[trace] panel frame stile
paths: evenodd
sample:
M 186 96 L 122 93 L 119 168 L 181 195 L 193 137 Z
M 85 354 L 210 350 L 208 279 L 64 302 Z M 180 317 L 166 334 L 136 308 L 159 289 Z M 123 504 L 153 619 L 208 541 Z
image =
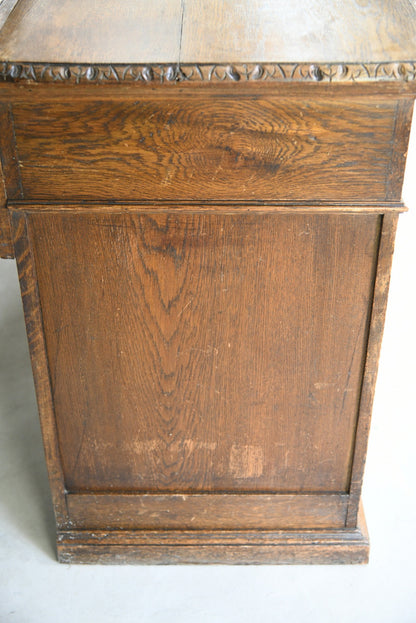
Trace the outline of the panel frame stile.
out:
M 31 246 L 28 221 L 24 212 L 12 211 L 13 241 L 21 291 L 28 342 L 34 380 L 45 454 L 53 505 L 58 529 L 70 528 L 72 524 L 70 520 L 66 500 L 66 490 L 61 462 L 49 368 L 37 282 L 35 261 Z
M 390 212 L 383 215 L 381 229 L 373 298 L 371 309 L 371 315 L 367 346 L 367 351 L 359 406 L 349 492 L 349 501 L 346 522 L 346 528 L 354 528 L 357 524 L 367 450 L 377 375 L 387 304 L 395 239 L 398 221 L 398 215 Z

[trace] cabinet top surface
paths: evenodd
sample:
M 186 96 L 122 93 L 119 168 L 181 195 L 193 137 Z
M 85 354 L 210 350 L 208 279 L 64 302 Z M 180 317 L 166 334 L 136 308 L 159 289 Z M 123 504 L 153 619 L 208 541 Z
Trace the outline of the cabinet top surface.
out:
M 109 0 L 2 0 L 0 4 L 0 60 L 9 62 L 74 63 L 245 63 L 255 62 L 380 63 L 416 60 L 416 2 L 412 0 L 300 0 L 292 3 L 285 0 L 134 0 L 125 0 L 119 3 Z

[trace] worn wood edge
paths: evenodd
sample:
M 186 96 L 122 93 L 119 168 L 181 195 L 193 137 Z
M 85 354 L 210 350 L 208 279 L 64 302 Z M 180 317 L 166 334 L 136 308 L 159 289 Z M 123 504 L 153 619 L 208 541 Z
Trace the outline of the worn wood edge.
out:
M 14 249 L 12 239 L 10 215 L 8 210 L 0 206 L 0 258 L 5 259 L 14 259 Z
M 396 111 L 391 159 L 391 163 L 387 173 L 386 188 L 386 200 L 399 200 L 401 196 L 405 170 L 407 153 L 413 114 L 414 101 L 411 99 L 407 100 L 397 100 Z
M 12 239 L 10 217 L 7 207 L 7 197 L 2 165 L 0 157 L 0 258 L 5 259 L 14 259 L 14 251 Z
M 104 202 L 83 201 L 79 203 L 72 203 L 12 202 L 11 207 L 17 212 L 23 212 L 27 214 L 34 214 L 44 212 L 50 213 L 77 212 L 84 214 L 102 212 L 126 213 L 130 212 L 145 213 L 178 212 L 185 212 L 189 214 L 208 213 L 232 214 L 251 213 L 265 214 L 269 213 L 284 212 L 301 214 L 310 212 L 319 213 L 383 214 L 389 212 L 402 213 L 408 210 L 402 202 L 376 203 L 372 204 L 356 202 L 352 204 L 314 202 L 289 202 L 285 201 L 275 202 L 254 202 L 249 200 L 242 202 L 186 202 L 158 201 L 157 204 L 153 201 L 108 203 Z
M 237 88 L 239 96 L 251 97 L 268 96 L 283 98 L 298 97 L 304 99 L 310 97 L 323 102 L 344 98 L 364 98 L 375 103 L 393 97 L 397 99 L 407 99 L 416 97 L 416 81 L 397 81 L 378 82 L 314 82 L 240 81 Z M 139 83 L 123 82 L 95 83 L 85 82 L 76 86 L 77 97 L 85 101 L 93 100 L 116 101 L 137 100 L 139 88 L 140 97 L 144 100 L 189 94 L 189 88 L 194 95 L 204 95 L 208 93 L 217 97 L 234 97 L 236 93 L 236 85 L 233 81 L 213 82 L 188 82 L 162 83 Z M 0 98 L 4 101 L 9 101 L 15 103 L 32 101 L 34 97 L 39 101 L 67 102 L 74 89 L 72 82 L 53 82 L 9 81 L 0 79 Z
M 363 511 L 361 511 L 357 528 L 347 530 L 333 530 L 261 531 L 257 530 L 241 531 L 59 531 L 57 537 L 57 553 L 59 562 L 64 563 L 97 564 L 364 564 L 369 562 L 369 540 Z
M 30 234 L 25 214 L 12 212 L 12 231 L 22 299 L 30 354 L 41 426 L 43 442 L 54 509 L 58 527 L 68 526 L 68 516 L 66 504 L 64 478 L 61 463 L 50 379 L 50 375 L 43 329 L 42 313 L 39 297 L 34 256 L 30 241 Z
M 155 82 L 162 84 L 170 84 L 188 82 L 229 82 L 237 84 L 241 82 L 314 82 L 318 83 L 349 82 L 382 82 L 397 81 L 408 83 L 416 80 L 416 60 L 399 60 L 392 62 L 377 62 L 355 63 L 338 62 L 324 63 L 311 62 L 271 63 L 256 62 L 244 63 L 169 63 L 105 64 L 47 63 L 40 63 L 5 59 L 0 60 L 0 80 L 16 82 L 52 82 L 78 84 L 84 83 L 102 84 L 107 83 L 124 83 L 147 84 Z
M 357 522 L 367 449 L 379 360 L 388 296 L 391 269 L 398 218 L 398 214 L 385 214 L 382 218 L 381 230 L 370 322 L 367 345 L 367 353 L 362 384 L 355 437 L 354 451 L 352 463 L 350 485 L 349 490 L 350 494 L 347 513 L 346 527 L 354 527 Z
M 24 195 L 22 185 L 14 130 L 14 126 L 12 108 L 11 104 L 5 103 L 0 101 L 0 163 L 2 171 L 2 175 L 6 196 L 8 200 L 17 199 L 22 199 Z
M 0 155 L 0 211 L 2 210 L 6 210 L 7 208 L 7 197 L 5 180 L 3 171 L 3 167 L 2 163 L 1 154 Z M 0 144 L 0 148 L 1 150 L 1 146 Z
M 226 529 L 230 530 L 251 529 L 314 529 L 341 528 L 345 526 L 348 498 L 348 494 L 330 493 L 301 494 L 269 493 L 150 493 L 67 493 L 67 506 L 72 526 L 77 529 L 89 529 L 97 527 L 108 529 L 194 529 L 205 530 Z

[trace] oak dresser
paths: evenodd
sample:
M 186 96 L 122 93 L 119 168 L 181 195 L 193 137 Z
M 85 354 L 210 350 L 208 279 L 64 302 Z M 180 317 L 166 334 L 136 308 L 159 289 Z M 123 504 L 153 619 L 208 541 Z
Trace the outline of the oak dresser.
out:
M 141 0 L 116 3 L 109 0 L 4 0 L 0 5 L 0 247 L 3 258 L 16 257 L 57 528 L 58 559 L 63 562 L 222 563 L 366 563 L 369 549 L 360 495 L 397 218 L 404 209 L 401 193 L 416 83 L 416 6 L 409 0 L 303 0 L 293 3 L 282 0 Z

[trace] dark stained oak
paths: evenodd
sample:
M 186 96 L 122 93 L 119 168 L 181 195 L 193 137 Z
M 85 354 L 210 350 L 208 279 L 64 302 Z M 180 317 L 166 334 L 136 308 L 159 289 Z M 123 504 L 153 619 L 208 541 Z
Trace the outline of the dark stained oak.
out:
M 19 161 L 16 146 L 12 108 L 10 104 L 0 101 L 0 162 L 2 177 L 1 194 L 4 195 L 6 200 L 23 199 L 23 194 L 19 166 Z
M 378 256 L 379 254 L 372 306 L 372 317 L 371 328 L 368 338 L 365 372 L 361 393 L 360 403 L 353 462 L 351 471 L 350 494 L 350 502 L 346 524 L 349 528 L 355 526 L 359 509 L 360 499 L 372 409 L 377 373 L 377 369 L 385 318 L 392 260 L 397 223 L 397 215 L 383 215 L 383 219 Z
M 80 215 L 66 214 L 28 214 L 29 239 L 34 255 L 65 479 L 68 490 L 297 491 L 347 491 L 368 321 L 368 303 L 372 292 L 379 231 L 378 215 L 293 215 L 235 216 L 171 214 L 143 216 L 137 213 Z
M 338 564 L 367 563 L 369 544 L 364 515 L 361 509 L 356 527 L 348 530 L 282 530 L 278 531 L 256 530 L 237 531 L 217 530 L 149 530 L 67 531 L 58 533 L 57 542 L 58 557 L 61 563 L 129 564 L 133 563 L 148 564 L 209 563 L 232 564 Z
M 11 231 L 10 216 L 6 208 L 7 200 L 6 190 L 4 182 L 4 177 L 2 172 L 1 161 L 0 162 L 0 258 L 6 259 L 14 257 Z
M 348 502 L 348 495 L 267 494 L 261 493 L 242 494 L 234 493 L 198 494 L 76 494 L 70 493 L 66 498 L 73 528 L 81 529 L 94 529 L 98 524 L 105 529 L 141 529 L 156 530 L 167 529 L 211 530 L 220 529 L 224 530 L 331 529 L 342 529 L 345 525 Z
M 16 257 L 47 465 L 56 519 L 58 560 L 68 563 L 367 563 L 369 544 L 360 498 L 398 213 L 405 210 L 401 195 L 416 84 L 416 7 L 413 0 L 302 0 L 293 4 L 282 0 L 168 0 L 111 2 L 107 0 L 4 0 L 0 4 L 0 257 Z
M 40 418 L 45 455 L 55 514 L 57 528 L 63 528 L 68 527 L 68 514 L 65 496 L 65 486 L 60 457 L 49 371 L 45 342 L 37 281 L 36 269 L 28 245 L 27 222 L 24 214 L 13 214 L 13 239 L 17 265 L 29 347 L 35 384 L 36 394 Z
M 11 231 L 10 218 L 9 212 L 5 209 L 0 207 L 0 258 L 9 259 L 14 258 L 14 252 L 13 248 Z
M 414 104 L 413 100 L 397 101 L 396 109 L 395 124 L 395 139 L 393 145 L 391 163 L 387 181 L 386 196 L 386 200 L 393 200 L 400 196 L 403 183 L 407 152 L 411 126 Z
M 170 93 L 163 99 L 116 103 L 112 102 L 17 104 L 12 108 L 23 195 L 26 200 L 99 199 L 129 200 L 232 201 L 320 200 L 357 201 L 368 199 L 375 201 L 399 200 L 403 171 L 397 175 L 398 181 L 387 186 L 391 174 L 392 144 L 397 112 L 395 100 L 372 102 L 359 98 L 318 102 L 280 97 L 223 97 L 219 109 L 217 100 L 209 95 L 191 98 Z M 410 119 L 411 109 L 405 119 Z

